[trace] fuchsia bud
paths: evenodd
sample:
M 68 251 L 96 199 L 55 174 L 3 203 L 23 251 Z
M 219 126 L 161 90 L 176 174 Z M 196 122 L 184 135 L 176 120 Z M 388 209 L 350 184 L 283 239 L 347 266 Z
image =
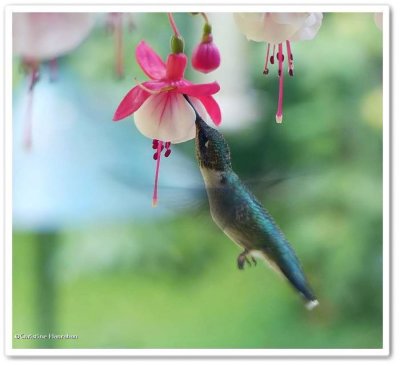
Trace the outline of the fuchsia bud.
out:
M 207 73 L 213 71 L 219 67 L 220 63 L 220 54 L 218 48 L 213 41 L 213 38 L 211 32 L 211 27 L 207 22 L 204 27 L 204 32 L 201 43 L 197 45 L 193 52 L 191 61 L 193 68 L 200 72 Z

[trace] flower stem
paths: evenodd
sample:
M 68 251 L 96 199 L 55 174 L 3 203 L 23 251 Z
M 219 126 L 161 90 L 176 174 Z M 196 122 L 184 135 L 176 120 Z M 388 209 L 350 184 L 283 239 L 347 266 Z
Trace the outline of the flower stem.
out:
M 172 13 L 168 13 L 168 17 L 170 24 L 175 36 L 178 37 L 180 36 L 180 33 L 178 29 L 174 19 Z
M 202 12 L 200 13 L 203 18 L 205 22 L 205 23 L 209 24 L 209 21 L 207 16 L 206 13 Z
M 115 70 L 117 77 L 121 79 L 122 78 L 124 73 L 123 60 L 123 55 L 122 22 L 122 18 L 123 14 L 119 13 L 117 13 L 114 21 L 115 47 Z

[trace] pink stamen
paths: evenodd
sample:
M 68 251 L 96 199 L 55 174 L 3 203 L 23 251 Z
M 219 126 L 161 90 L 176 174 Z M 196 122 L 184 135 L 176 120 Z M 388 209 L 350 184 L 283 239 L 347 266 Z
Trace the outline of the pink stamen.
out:
M 270 59 L 270 63 L 273 64 L 274 64 L 274 60 L 275 62 L 274 58 L 275 52 L 275 46 L 276 48 L 275 44 L 273 47 L 273 51 L 271 56 Z
M 32 147 L 32 140 L 33 118 L 32 116 L 33 112 L 33 97 L 34 87 L 36 83 L 39 79 L 39 73 L 37 64 L 29 65 L 30 69 L 30 77 L 28 91 L 28 98 L 26 111 L 24 128 L 23 137 L 23 145 L 26 150 L 30 151 Z
M 165 145 L 166 150 L 164 154 L 165 157 L 169 157 L 171 153 L 171 142 L 166 142 Z
M 267 49 L 267 53 L 264 67 L 263 74 L 266 75 L 269 73 L 268 66 L 270 50 L 270 44 L 268 43 Z
M 23 137 L 23 146 L 25 150 L 30 151 L 32 147 L 32 124 L 33 117 L 32 119 L 33 101 L 33 90 L 29 90 L 28 93 L 28 98 L 26 111 L 24 128 Z
M 293 55 L 291 51 L 290 41 L 286 41 L 286 45 L 288 60 L 288 71 L 290 76 L 293 76 L 294 72 L 294 66 Z
M 145 91 L 152 95 L 156 95 L 161 93 L 164 92 L 170 91 L 176 89 L 176 86 L 167 86 L 160 88 L 162 89 L 154 90 L 150 89 L 144 86 L 143 84 L 139 83 L 137 79 L 135 77 L 134 80 L 139 87 Z
M 158 141 L 157 152 L 156 151 L 157 157 L 156 167 L 155 178 L 153 194 L 152 205 L 154 207 L 156 207 L 158 203 L 158 180 L 160 163 L 161 157 L 161 153 L 163 145 L 162 141 Z
M 276 122 L 278 123 L 282 123 L 283 113 L 283 81 L 284 73 L 282 72 L 283 66 L 283 57 L 282 48 L 282 44 L 281 42 L 278 46 L 279 52 L 278 50 L 279 71 L 278 70 L 279 78 L 279 89 L 278 102 L 278 106 L 276 116 Z

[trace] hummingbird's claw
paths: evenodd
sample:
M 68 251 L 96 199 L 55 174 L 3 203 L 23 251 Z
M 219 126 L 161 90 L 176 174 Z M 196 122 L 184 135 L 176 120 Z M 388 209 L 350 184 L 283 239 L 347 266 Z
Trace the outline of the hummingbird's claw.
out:
M 248 259 L 249 251 L 246 249 L 238 256 L 237 261 L 237 265 L 240 270 L 244 269 L 244 264 L 247 263 L 250 267 L 252 264 L 252 262 L 253 262 L 255 266 L 257 262 L 256 261 L 254 257 L 250 255 L 252 261 L 250 261 L 249 257 Z

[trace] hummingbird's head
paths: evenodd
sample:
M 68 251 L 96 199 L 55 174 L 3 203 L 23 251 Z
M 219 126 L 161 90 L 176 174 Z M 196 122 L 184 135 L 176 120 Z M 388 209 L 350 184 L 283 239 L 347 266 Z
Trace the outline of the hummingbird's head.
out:
M 224 171 L 231 168 L 230 151 L 229 147 L 222 134 L 215 129 L 209 126 L 198 116 L 196 119 L 196 152 L 197 158 L 201 167 L 219 171 Z

